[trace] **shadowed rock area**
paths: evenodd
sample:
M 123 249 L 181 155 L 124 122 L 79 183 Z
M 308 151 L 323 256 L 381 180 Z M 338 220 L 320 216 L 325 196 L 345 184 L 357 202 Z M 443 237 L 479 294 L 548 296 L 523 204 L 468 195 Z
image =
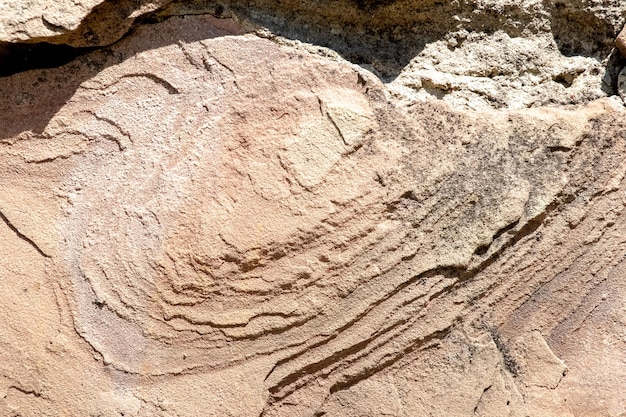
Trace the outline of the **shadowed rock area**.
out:
M 24 11 L 19 2 L 7 3 L 2 38 L 7 58 L 22 58 L 0 81 L 0 281 L 1 318 L 0 415 L 15 416 L 480 416 L 623 416 L 626 412 L 626 216 L 626 119 L 617 79 L 624 61 L 612 45 L 625 19 L 618 2 L 482 2 L 374 1 L 258 2 L 110 2 L 60 6 L 50 34 L 53 8 Z M 64 48 L 66 56 L 46 59 L 46 48 Z M 26 65 L 29 50 L 41 63 Z M 90 30 L 99 41 L 83 42 Z
M 18 0 L 7 5 L 16 15 L 6 14 L 5 27 L 0 34 L 0 57 L 5 63 L 0 70 L 0 75 L 7 75 L 27 69 L 60 65 L 93 48 L 106 46 L 131 33 L 134 27 L 162 21 L 172 16 L 207 14 L 220 18 L 232 18 L 244 25 L 246 31 L 281 42 L 303 42 L 322 55 L 340 57 L 373 72 L 387 85 L 397 101 L 407 104 L 417 101 L 440 99 L 458 108 L 473 110 L 534 107 L 548 105 L 577 105 L 618 93 L 618 75 L 625 62 L 620 54 L 613 53 L 613 42 L 625 21 L 625 12 L 620 0 L 577 0 L 515 1 L 511 0 L 465 1 L 402 0 L 390 1 L 321 0 L 312 2 L 289 0 L 273 1 L 145 0 L 103 1 L 89 9 L 80 3 L 69 9 L 46 7 L 37 21 L 37 8 L 21 9 Z

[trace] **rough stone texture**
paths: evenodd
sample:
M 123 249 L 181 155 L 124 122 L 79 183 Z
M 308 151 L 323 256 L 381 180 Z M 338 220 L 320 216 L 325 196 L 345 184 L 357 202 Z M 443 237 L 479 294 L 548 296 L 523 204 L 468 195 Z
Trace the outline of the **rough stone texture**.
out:
M 46 37 L 53 37 L 62 32 L 66 32 L 74 30 L 79 26 L 82 19 L 96 6 L 103 2 L 99 0 L 90 0 L 78 2 L 62 1 L 55 2 L 39 1 L 32 1 L 26 2 L 19 0 L 6 0 L 0 6 L 0 40 L 7 42 L 24 41 Z
M 78 53 L 75 49 L 40 47 L 49 43 L 80 48 L 110 45 L 128 33 L 137 21 L 157 22 L 174 15 L 211 14 L 220 17 L 231 17 L 244 25 L 247 30 L 282 40 L 293 39 L 329 48 L 348 60 L 370 70 L 384 80 L 397 101 L 409 105 L 419 100 L 440 99 L 458 108 L 476 110 L 581 104 L 616 93 L 618 73 L 624 65 L 624 58 L 614 52 L 613 44 L 626 20 L 626 11 L 622 0 L 466 0 L 462 1 L 408 0 L 319 0 L 310 2 L 297 0 L 219 0 L 131 0 L 79 2 L 28 2 L 13 0 L 1 6 L 4 11 L 0 15 L 0 58 L 11 64 L 4 74 L 20 71 L 29 65 L 47 66 L 45 62 L 34 64 L 43 55 L 66 62 Z M 623 36 L 616 39 L 619 48 Z
M 409 104 L 419 100 L 438 98 L 459 108 L 478 110 L 497 108 L 519 108 L 558 104 L 581 104 L 614 93 L 618 66 L 616 57 L 611 54 L 614 40 L 623 24 L 626 11 L 622 1 L 564 0 L 535 1 L 501 0 L 471 1 L 400 0 L 392 1 L 343 1 L 345 7 L 339 7 L 335 1 L 305 2 L 294 0 L 256 0 L 251 2 L 224 1 L 226 11 L 252 24 L 260 24 L 281 35 L 332 48 L 347 59 L 371 70 L 389 83 L 390 90 L 399 101 Z M 172 13 L 180 3 L 173 2 L 163 14 Z
M 370 21 L 410 24 L 405 8 L 413 2 L 352 2 L 343 9 L 321 1 L 316 16 L 305 3 L 257 1 L 243 7 L 225 4 L 208 15 L 192 16 L 208 9 L 203 3 L 172 3 L 114 45 L 84 54 L 60 68 L 30 70 L 0 79 L 0 330 L 0 415 L 15 416 L 507 416 L 626 416 L 626 117 L 621 99 L 597 91 L 575 105 L 529 108 L 523 101 L 541 91 L 560 104 L 559 92 L 539 83 L 536 91 L 526 88 L 519 53 L 555 33 L 555 23 L 541 35 L 511 37 L 508 19 L 493 20 L 493 4 L 467 23 L 503 29 L 483 37 L 473 26 L 466 29 L 478 47 L 442 49 L 438 32 L 419 35 L 434 40 L 391 81 L 374 64 L 345 60 L 349 37 Z M 521 102 L 489 83 L 483 91 L 502 98 L 502 110 L 467 111 L 484 96 L 450 100 L 424 87 L 426 70 L 438 80 L 461 55 L 467 73 L 484 66 L 484 75 L 454 75 L 451 87 L 465 76 L 479 78 L 509 65 Z M 564 16 L 592 16 L 615 25 L 624 20 L 617 3 L 595 2 L 499 4 L 507 17 L 526 9 L 528 22 L 540 22 L 549 6 Z M 527 59 L 541 74 L 587 63 L 592 58 L 555 51 Z M 433 3 L 422 18 L 469 14 L 469 4 Z M 383 25 L 363 41 L 362 57 L 371 51 L 388 27 Z M 319 18 L 328 21 L 325 48 L 298 41 L 322 35 Z M 582 26 L 578 38 L 564 31 L 558 36 L 581 39 L 596 26 Z M 426 57 L 438 57 L 440 67 L 425 70 Z M 608 72 L 609 60 L 594 58 L 595 68 Z M 341 15 L 356 23 L 337 32 Z M 591 53 L 614 54 L 580 41 Z M 272 34 L 282 26 L 289 38 Z M 490 47 L 493 54 L 473 59 Z
M 0 42 L 45 42 L 55 44 L 67 44 L 74 47 L 101 46 L 110 44 L 121 38 L 129 29 L 135 18 L 142 15 L 156 10 L 172 0 L 122 0 L 114 1 L 92 0 L 64 0 L 58 1 L 36 0 L 4 0 L 0 5 Z
M 622 29 L 615 41 L 615 45 L 620 51 L 622 55 L 626 56 L 626 29 Z

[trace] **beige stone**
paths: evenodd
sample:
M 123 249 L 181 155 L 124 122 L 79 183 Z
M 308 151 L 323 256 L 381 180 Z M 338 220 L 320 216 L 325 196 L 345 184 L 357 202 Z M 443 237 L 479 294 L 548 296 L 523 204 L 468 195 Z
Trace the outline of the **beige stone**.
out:
M 172 0 L 143 0 L 139 1 L 123 0 L 114 2 L 105 0 L 65 0 L 57 1 L 35 0 L 7 0 L 0 4 L 0 42 L 7 42 L 14 43 L 25 42 L 29 43 L 42 42 L 57 44 L 66 44 L 73 47 L 83 47 L 106 46 L 118 40 L 127 33 L 136 18 L 145 14 L 157 10 Z
M 460 78 L 439 74 L 453 62 L 444 52 L 439 69 L 421 69 L 416 61 L 393 83 L 327 50 L 249 29 L 266 17 L 250 13 L 263 5 L 270 13 L 277 8 L 258 1 L 246 12 L 234 6 L 217 16 L 191 16 L 190 4 L 174 4 L 160 11 L 170 18 L 138 28 L 119 42 L 56 68 L 30 70 L 0 79 L 0 369 L 0 414 L 33 416 L 120 415 L 145 416 L 503 416 L 620 416 L 626 412 L 624 254 L 626 250 L 625 184 L 626 124 L 621 100 L 589 94 L 578 106 L 530 107 L 511 105 L 468 112 L 467 103 L 437 98 L 434 89 L 454 87 Z M 358 23 L 369 13 L 405 21 L 405 4 L 356 3 L 342 10 Z M 471 55 L 494 43 L 494 38 L 476 39 L 475 48 L 463 49 L 468 68 L 483 67 L 494 55 L 472 60 Z M 342 11 L 324 4 L 319 11 L 332 25 Z M 430 98 L 398 93 L 395 87 L 428 89 Z M 528 39 L 502 41 L 518 43 L 529 50 Z M 514 65 L 503 58 L 493 68 Z M 434 57 L 439 40 L 425 54 Z

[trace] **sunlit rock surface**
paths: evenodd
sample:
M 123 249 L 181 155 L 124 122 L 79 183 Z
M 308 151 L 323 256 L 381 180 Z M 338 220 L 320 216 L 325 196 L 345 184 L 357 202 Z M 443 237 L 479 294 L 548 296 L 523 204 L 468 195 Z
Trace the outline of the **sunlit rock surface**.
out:
M 468 3 L 391 2 L 260 2 L 129 3 L 123 18 L 107 15 L 118 32 L 96 25 L 111 41 L 87 45 L 68 40 L 99 19 L 98 11 L 116 4 L 73 5 L 65 15 L 46 3 L 41 10 L 67 19 L 65 41 L 39 29 L 15 30 L 25 18 L 25 2 L 8 2 L 2 15 L 6 57 L 24 61 L 0 79 L 0 344 L 0 415 L 15 416 L 581 416 L 620 416 L 626 414 L 626 120 L 618 82 L 624 59 L 612 44 L 625 18 L 618 2 L 494 2 Z M 25 58 L 33 51 L 51 51 L 42 42 L 66 44 L 73 51 L 63 66 Z

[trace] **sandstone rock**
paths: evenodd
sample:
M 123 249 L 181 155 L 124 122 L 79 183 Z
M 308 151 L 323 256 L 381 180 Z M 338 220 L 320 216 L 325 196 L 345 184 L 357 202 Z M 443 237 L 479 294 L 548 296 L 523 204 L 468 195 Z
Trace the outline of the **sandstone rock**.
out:
M 152 22 L 178 15 L 211 14 L 220 17 L 232 17 L 243 24 L 248 31 L 269 34 L 274 40 L 296 39 L 330 48 L 352 62 L 371 70 L 387 83 L 391 94 L 406 106 L 418 100 L 441 99 L 456 107 L 474 110 L 581 104 L 615 93 L 619 64 L 611 54 L 618 31 L 626 22 L 621 2 L 617 0 L 592 1 L 588 0 L 547 1 L 543 2 L 504 0 L 449 2 L 414 0 L 372 1 L 350 0 L 306 2 L 295 0 L 274 1 L 256 0 L 245 2 L 226 0 L 219 1 L 126 0 L 48 5 L 44 2 L 26 5 L 17 1 L 6 3 L 0 36 L 0 48 L 0 57 L 19 68 L 7 72 L 24 70 L 17 62 L 29 56 L 23 66 L 46 64 L 37 60 L 41 54 L 71 58 L 81 51 L 40 48 L 48 43 L 70 45 L 75 48 L 110 45 L 128 33 L 137 19 Z
M 44 0 L 27 1 L 21 0 L 9 0 L 0 5 L 0 42 L 43 42 L 55 44 L 66 44 L 75 47 L 105 46 L 118 40 L 128 31 L 135 18 L 142 15 L 156 10 L 172 0 L 143 0 L 139 1 L 127 0 L 116 1 L 98 0 L 79 0 L 73 1 L 65 0 L 52 2 Z
M 226 1 L 219 15 L 190 16 L 206 5 L 173 3 L 153 15 L 159 23 L 138 26 L 132 34 L 109 47 L 93 51 L 59 68 L 25 71 L 0 80 L 0 260 L 1 344 L 0 415 L 266 416 L 563 415 L 620 416 L 626 412 L 625 235 L 626 119 L 621 101 L 595 89 L 591 74 L 580 106 L 527 108 L 539 92 L 561 104 L 560 91 L 538 81 L 517 98 L 503 86 L 513 79 L 524 85 L 524 71 L 510 57 L 544 42 L 549 32 L 518 37 L 497 33 L 482 38 L 472 26 L 487 22 L 512 30 L 512 21 L 541 22 L 529 4 L 497 3 L 511 12 L 506 22 L 490 20 L 497 5 L 488 5 L 468 27 L 467 35 L 431 41 L 392 83 L 377 67 L 356 64 L 329 50 L 265 32 L 250 33 L 259 24 L 287 32 L 308 19 L 327 19 L 331 31 L 344 15 L 356 22 L 326 44 L 345 54 L 336 41 L 369 21 L 379 26 L 362 40 L 371 43 L 393 23 L 409 24 L 411 2 L 346 2 L 342 8 L 321 1 L 318 14 L 281 21 L 313 6 L 299 2 L 284 2 L 292 8 L 258 1 L 244 8 Z M 591 59 L 553 51 L 526 59 L 540 75 L 568 67 L 574 75 Z M 612 2 L 581 12 L 575 1 L 562 6 L 583 22 L 618 22 Z M 423 22 L 458 6 L 427 4 Z M 448 100 L 433 90 L 455 89 L 465 79 L 464 94 Z M 499 112 L 481 101 L 495 90 L 503 100 Z M 541 5 L 553 11 L 553 32 L 565 17 L 562 7 Z M 485 79 L 502 68 L 511 70 L 494 84 Z M 302 26 L 302 39 L 323 29 Z M 467 65 L 453 66 L 460 56 Z
M 224 0 L 220 12 L 225 15 L 232 15 L 254 28 L 260 26 L 286 38 L 302 40 L 331 48 L 347 59 L 371 70 L 387 83 L 394 98 L 407 105 L 420 100 L 441 99 L 456 107 L 474 110 L 580 104 L 612 94 L 619 69 L 611 58 L 613 42 L 620 28 L 626 23 L 622 4 L 618 1 L 566 1 L 522 2 L 510 0 L 443 2 L 417 0 L 316 2 L 255 0 L 247 3 Z M 203 2 L 196 2 L 191 6 L 175 1 L 157 15 L 197 12 Z
M 88 0 L 76 2 L 62 1 L 55 2 L 39 1 L 26 2 L 19 0 L 8 0 L 1 5 L 0 24 L 0 41 L 7 42 L 26 41 L 46 37 L 50 37 L 74 30 L 79 26 L 82 19 L 95 7 L 100 4 L 103 0 Z
M 619 96 L 626 102 L 626 68 L 623 68 L 618 75 L 617 86 Z
M 615 41 L 615 46 L 619 49 L 623 56 L 626 56 L 626 27 L 620 32 Z

